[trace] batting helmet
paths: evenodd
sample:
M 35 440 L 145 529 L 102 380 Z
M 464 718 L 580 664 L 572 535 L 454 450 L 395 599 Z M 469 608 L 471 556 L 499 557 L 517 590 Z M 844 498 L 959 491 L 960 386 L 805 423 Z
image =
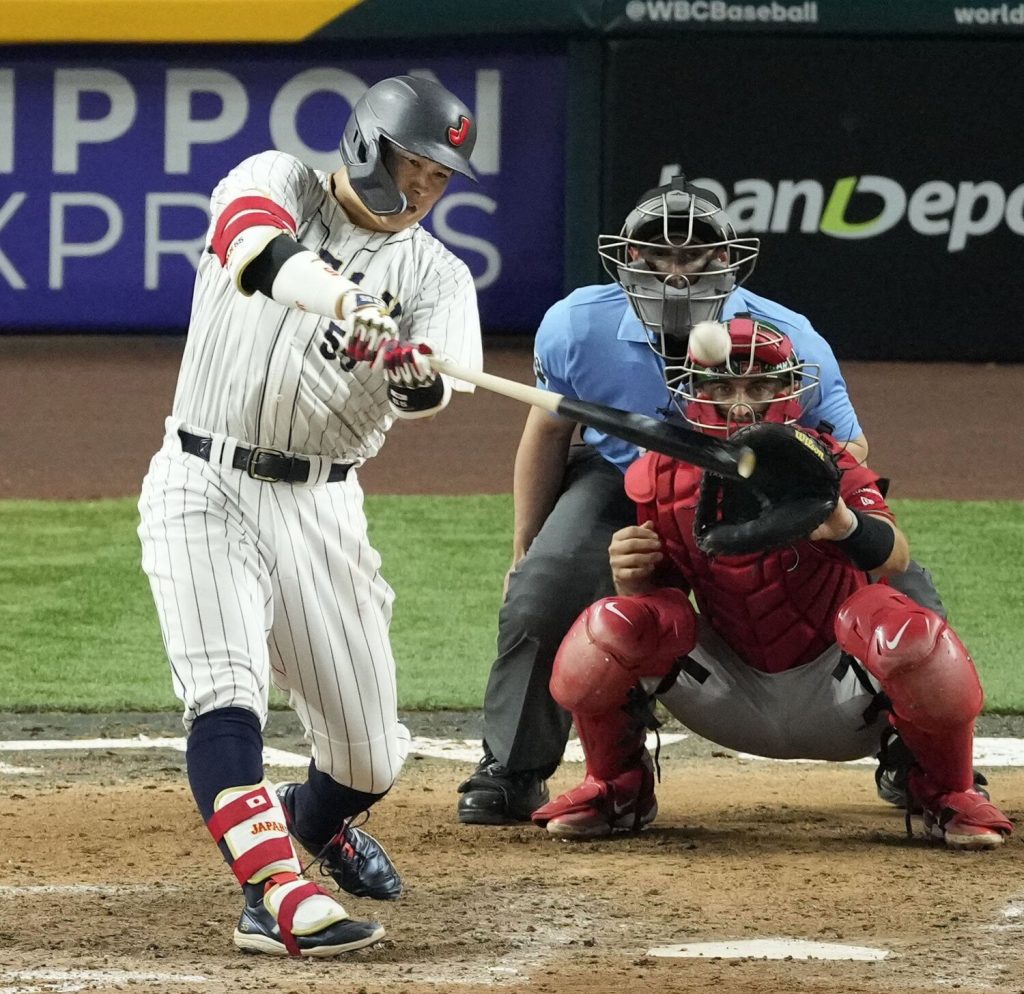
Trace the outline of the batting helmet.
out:
M 802 412 L 805 398 L 820 385 L 820 374 L 817 366 L 800 361 L 789 337 L 768 322 L 743 314 L 732 318 L 726 324 L 732 348 L 726 361 L 719 365 L 708 366 L 689 353 L 679 366 L 666 364 L 665 374 L 671 396 L 686 420 L 706 433 L 729 435 L 740 426 L 755 420 L 789 424 L 797 422 Z M 748 381 L 748 396 L 746 401 L 719 400 L 717 391 L 722 383 L 741 379 Z M 763 397 L 749 395 L 758 390 L 764 393 Z
M 409 76 L 399 76 L 382 80 L 370 87 L 354 106 L 340 143 L 341 157 L 346 166 L 352 188 L 370 211 L 379 215 L 399 214 L 407 205 L 406 198 L 398 189 L 384 162 L 382 138 L 405 150 L 475 179 L 469 160 L 476 140 L 475 125 L 466 106 L 443 86 L 429 79 Z
M 701 320 L 718 320 L 727 296 L 751 275 L 759 250 L 759 238 L 741 238 L 714 193 L 689 183 L 680 175 L 668 183 L 642 195 L 617 235 L 599 235 L 598 250 L 607 273 L 624 289 L 638 318 L 652 335 L 651 344 L 663 358 L 679 357 L 685 353 L 685 344 L 690 328 Z

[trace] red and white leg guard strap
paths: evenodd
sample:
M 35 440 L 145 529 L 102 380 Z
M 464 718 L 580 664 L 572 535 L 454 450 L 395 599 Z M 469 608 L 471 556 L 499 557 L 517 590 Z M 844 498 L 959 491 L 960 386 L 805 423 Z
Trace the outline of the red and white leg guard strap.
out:
M 284 811 L 273 789 L 266 781 L 260 784 L 227 789 L 218 795 L 208 827 L 215 841 L 225 843 L 232 857 L 231 868 L 241 885 L 265 883 L 264 903 L 277 922 L 283 943 L 291 956 L 301 955 L 295 936 L 313 934 L 348 916 L 343 907 L 319 886 L 300 877 L 301 867 L 288 832 Z

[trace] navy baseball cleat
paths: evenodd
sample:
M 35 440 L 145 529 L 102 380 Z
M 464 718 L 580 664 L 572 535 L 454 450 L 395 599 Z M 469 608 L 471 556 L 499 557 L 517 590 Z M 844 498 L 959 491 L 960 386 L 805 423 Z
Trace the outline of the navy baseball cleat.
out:
M 539 769 L 511 772 L 499 763 L 487 750 L 473 773 L 459 786 L 458 819 L 459 823 L 498 825 L 529 821 L 533 812 L 550 800 L 546 780 Z
M 246 903 L 233 936 L 234 945 L 243 951 L 274 955 L 321 958 L 334 956 L 373 944 L 384 937 L 386 931 L 380 924 L 370 921 L 357 921 L 348 917 L 346 912 L 321 890 L 320 894 L 330 902 L 321 920 L 301 931 L 297 916 L 286 933 L 282 934 L 282 927 L 264 900 L 263 885 L 245 885 Z M 314 887 L 306 882 L 305 887 Z
M 403 888 L 401 877 L 383 847 L 367 832 L 350 824 L 350 819 L 346 820 L 337 834 L 324 845 L 320 845 L 297 834 L 294 825 L 294 812 L 293 793 L 300 785 L 296 783 L 281 783 L 276 788 L 276 793 L 284 809 L 290 834 L 320 865 L 321 874 L 330 876 L 342 890 L 354 896 L 382 900 L 397 900 L 401 895 Z

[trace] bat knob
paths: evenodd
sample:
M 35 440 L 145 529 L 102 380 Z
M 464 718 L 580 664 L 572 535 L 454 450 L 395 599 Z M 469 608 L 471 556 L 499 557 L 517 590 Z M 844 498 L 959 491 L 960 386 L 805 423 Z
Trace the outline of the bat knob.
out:
M 745 478 L 749 478 L 753 473 L 756 463 L 756 456 L 753 450 L 747 446 L 743 446 L 741 451 L 737 454 L 736 467 L 737 471 L 740 477 Z

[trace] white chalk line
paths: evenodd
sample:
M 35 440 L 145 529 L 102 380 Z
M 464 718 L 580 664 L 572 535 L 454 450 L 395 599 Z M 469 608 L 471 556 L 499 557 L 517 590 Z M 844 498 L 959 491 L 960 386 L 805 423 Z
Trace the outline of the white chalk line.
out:
M 131 738 L 110 738 L 39 740 L 14 740 L 0 741 L 0 752 L 67 751 L 144 749 L 166 749 L 184 753 L 185 737 L 151 737 L 141 734 Z M 410 747 L 410 754 L 461 762 L 477 762 L 482 754 L 481 740 L 413 737 Z M 977 737 L 974 742 L 974 764 L 980 767 L 1024 766 L 1024 739 L 1005 737 Z M 267 766 L 305 767 L 310 756 L 267 746 L 264 750 L 264 761 Z M 584 754 L 577 739 L 568 742 L 564 757 L 567 762 L 582 762 Z M 668 733 L 660 735 L 662 748 L 689 738 L 686 733 Z M 747 753 L 737 753 L 738 758 L 762 762 L 816 762 L 808 760 L 773 760 Z M 0 775 L 39 771 L 26 767 L 12 767 L 0 762 Z M 872 757 L 849 761 L 854 765 L 874 765 L 876 760 Z M 655 748 L 656 739 L 653 734 L 647 737 L 648 748 Z

